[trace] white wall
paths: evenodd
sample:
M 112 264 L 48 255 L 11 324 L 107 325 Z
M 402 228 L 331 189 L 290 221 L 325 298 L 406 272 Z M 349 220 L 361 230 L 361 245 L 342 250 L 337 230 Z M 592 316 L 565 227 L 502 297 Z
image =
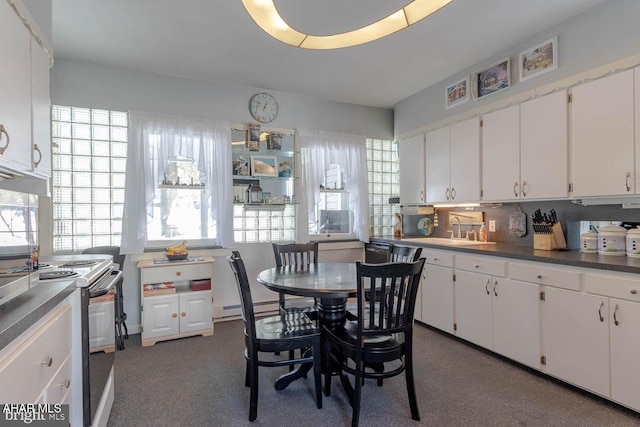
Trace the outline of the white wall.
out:
M 249 114 L 248 106 L 250 97 L 262 89 L 201 81 L 97 65 L 90 63 L 56 58 L 51 75 L 51 98 L 53 104 L 121 110 L 141 110 L 229 121 L 234 124 L 255 122 Z M 279 107 L 278 117 L 268 125 L 281 128 L 324 130 L 348 133 L 383 139 L 391 139 L 393 134 L 393 110 L 361 106 L 317 99 L 276 91 L 268 91 L 276 97 Z
M 529 40 L 517 45 L 486 60 L 401 101 L 395 106 L 394 129 L 394 136 L 399 139 L 423 127 L 490 104 L 573 75 L 629 57 L 640 53 L 640 0 L 607 0 L 566 22 L 548 30 Z M 507 56 L 511 58 L 511 79 L 512 84 L 510 88 L 478 100 L 470 100 L 449 110 L 445 109 L 445 90 L 446 86 L 485 67 Z M 518 53 L 554 36 L 558 36 L 559 69 L 531 79 L 519 84 Z

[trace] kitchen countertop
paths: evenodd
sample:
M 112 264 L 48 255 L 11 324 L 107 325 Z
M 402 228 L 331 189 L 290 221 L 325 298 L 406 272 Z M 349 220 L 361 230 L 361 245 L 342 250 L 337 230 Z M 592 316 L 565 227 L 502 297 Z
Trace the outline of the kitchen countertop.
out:
M 57 281 L 45 284 L 41 284 L 26 291 L 0 305 L 0 350 L 3 349 L 47 313 L 71 294 L 77 289 L 75 281 L 72 280 L 68 281 Z
M 377 242 L 400 244 L 453 251 L 481 255 L 486 255 L 563 265 L 629 273 L 640 274 L 640 258 L 624 256 L 616 256 L 600 255 L 596 253 L 582 253 L 578 249 L 572 250 L 552 251 L 536 250 L 531 247 L 499 243 L 469 246 L 452 246 L 429 243 L 429 236 L 417 242 L 415 237 L 399 238 L 391 236 L 379 236 L 370 238 L 372 243 Z

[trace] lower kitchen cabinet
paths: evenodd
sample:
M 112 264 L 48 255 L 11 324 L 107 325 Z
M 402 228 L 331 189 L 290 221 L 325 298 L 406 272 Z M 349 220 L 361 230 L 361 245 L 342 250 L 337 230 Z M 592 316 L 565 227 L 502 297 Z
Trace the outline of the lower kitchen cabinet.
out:
M 208 336 L 213 334 L 213 304 L 211 288 L 202 290 L 194 284 L 211 283 L 213 274 L 213 267 L 214 259 L 210 257 L 201 257 L 193 260 L 155 264 L 152 260 L 144 260 L 137 263 L 141 273 L 142 318 L 142 346 L 152 345 L 159 341 L 182 337 L 199 335 Z M 144 291 L 144 285 L 170 283 L 173 287 L 173 293 L 156 295 Z
M 418 320 L 443 331 L 454 334 L 454 306 L 453 255 L 447 253 L 427 250 L 422 254 L 425 259 L 425 263 L 422 274 L 421 289 L 420 310 L 415 310 L 420 312 L 421 316 Z
M 609 299 L 600 296 L 545 286 L 543 309 L 542 346 L 546 367 L 546 373 L 606 397 L 610 396 L 609 353 Z
M 488 349 L 492 349 L 493 335 L 492 304 L 492 293 L 495 279 L 487 275 L 456 270 L 455 294 L 456 320 L 456 335 L 461 338 Z

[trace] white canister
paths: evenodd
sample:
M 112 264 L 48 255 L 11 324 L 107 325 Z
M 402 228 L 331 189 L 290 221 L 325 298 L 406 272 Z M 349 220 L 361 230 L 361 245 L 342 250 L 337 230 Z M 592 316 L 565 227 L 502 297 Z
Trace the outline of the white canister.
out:
M 634 257 L 640 257 L 640 226 L 635 228 L 630 229 L 627 233 L 626 240 L 626 250 L 627 256 Z
M 622 256 L 626 255 L 626 238 L 627 232 L 625 228 L 611 224 L 600 228 L 598 232 L 598 253 L 602 255 L 615 255 Z
M 586 232 L 581 235 L 580 240 L 580 252 L 589 253 L 596 253 L 598 249 L 598 237 L 597 233 L 593 232 Z

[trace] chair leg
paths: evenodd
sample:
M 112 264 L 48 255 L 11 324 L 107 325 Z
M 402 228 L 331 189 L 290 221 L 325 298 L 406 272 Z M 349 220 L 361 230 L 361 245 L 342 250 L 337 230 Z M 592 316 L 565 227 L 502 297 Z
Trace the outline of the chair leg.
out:
M 248 359 L 246 360 L 245 377 L 245 387 L 250 387 L 250 371 L 251 369 L 250 364 Z
M 293 350 L 289 350 L 289 360 L 293 360 L 295 357 L 295 351 Z M 293 365 L 289 365 L 289 370 L 290 372 L 294 370 L 295 366 Z M 305 350 L 300 350 L 303 351 Z
M 330 396 L 331 392 L 331 387 L 332 371 L 333 367 L 332 360 L 328 353 L 326 347 L 323 351 L 323 360 L 325 377 L 324 388 L 324 392 L 325 396 Z
M 321 347 L 318 342 L 313 348 L 313 355 L 314 359 L 313 363 L 314 373 L 314 383 L 316 395 L 316 400 L 317 408 L 320 409 L 322 408 L 322 385 L 321 381 L 322 373 L 322 360 Z
M 250 368 L 250 400 L 249 421 L 253 421 L 257 418 L 258 396 L 258 365 L 254 354 L 254 358 L 249 362 Z
M 351 401 L 352 409 L 352 427 L 357 427 L 359 423 L 359 416 L 361 399 L 362 381 L 360 370 L 356 366 L 356 372 L 354 384 L 354 388 Z
M 416 398 L 414 378 L 412 353 L 411 346 L 409 346 L 408 351 L 405 356 L 405 370 L 407 389 L 411 413 L 414 420 L 420 421 L 420 415 Z

